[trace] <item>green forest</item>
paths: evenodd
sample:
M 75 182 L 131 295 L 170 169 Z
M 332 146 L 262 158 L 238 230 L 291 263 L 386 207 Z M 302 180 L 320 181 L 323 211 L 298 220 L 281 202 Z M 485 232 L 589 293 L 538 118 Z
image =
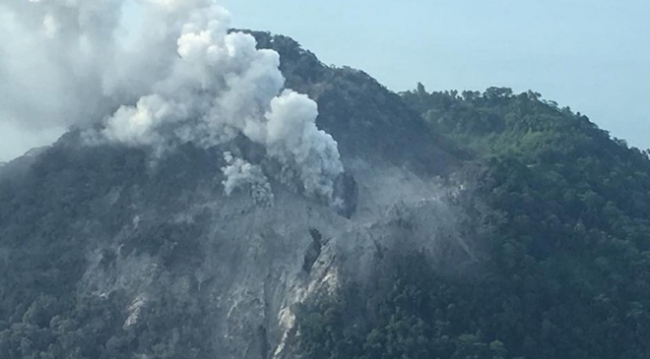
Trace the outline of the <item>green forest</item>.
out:
M 353 289 L 343 290 L 335 295 L 324 295 L 316 302 L 302 308 L 300 354 L 305 358 L 450 358 L 454 359 L 545 358 L 585 359 L 604 358 L 647 358 L 650 348 L 648 334 L 650 327 L 650 152 L 628 147 L 624 141 L 613 139 L 585 116 L 542 99 L 540 94 L 530 91 L 516 95 L 509 88 L 490 88 L 483 92 L 464 91 L 428 92 L 419 84 L 418 89 L 400 94 L 405 102 L 420 114 L 434 132 L 444 134 L 462 153 L 465 164 L 479 175 L 477 195 L 491 210 L 481 219 L 490 232 L 483 238 L 488 244 L 489 256 L 480 275 L 448 276 L 437 273 L 422 256 L 415 255 L 396 259 L 395 270 L 377 278 L 377 288 L 383 288 L 379 302 L 371 306 L 356 298 Z M 362 326 L 348 320 L 352 312 L 367 319 Z

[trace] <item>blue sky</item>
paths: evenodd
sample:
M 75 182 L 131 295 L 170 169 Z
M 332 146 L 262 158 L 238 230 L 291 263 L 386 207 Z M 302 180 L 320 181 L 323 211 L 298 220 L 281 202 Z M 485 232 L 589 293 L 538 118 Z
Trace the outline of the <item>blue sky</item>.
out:
M 397 91 L 413 88 L 419 80 L 430 90 L 457 89 L 482 90 L 490 86 L 507 86 L 517 91 L 534 90 L 551 100 L 587 115 L 602 128 L 640 148 L 650 148 L 650 0 L 607 1 L 601 0 L 546 0 L 542 1 L 520 0 L 414 0 L 392 1 L 381 0 L 331 1 L 279 0 L 270 1 L 222 0 L 221 4 L 233 13 L 233 26 L 266 30 L 291 36 L 327 64 L 347 65 L 364 70 L 391 89 Z

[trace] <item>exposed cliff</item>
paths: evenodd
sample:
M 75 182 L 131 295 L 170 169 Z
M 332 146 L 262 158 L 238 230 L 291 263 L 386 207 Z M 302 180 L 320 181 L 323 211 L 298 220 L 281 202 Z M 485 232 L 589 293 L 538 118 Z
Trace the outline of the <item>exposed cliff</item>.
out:
M 226 151 L 261 164 L 263 171 L 274 171 L 274 163 L 260 159 L 265 151 L 245 138 L 206 148 L 189 142 L 156 157 L 145 147 L 127 147 L 114 143 L 88 144 L 85 129 L 74 130 L 44 151 L 14 162 L 25 162 L 25 170 L 11 172 L 0 188 L 1 251 L 3 260 L 0 352 L 5 359 L 43 355 L 97 358 L 167 357 L 278 358 L 291 357 L 295 345 L 297 305 L 320 293 L 335 293 L 346 283 L 363 283 L 392 249 L 422 250 L 443 261 L 454 252 L 454 261 L 472 263 L 477 258 L 460 238 L 458 206 L 453 204 L 460 191 L 435 175 L 449 173 L 454 160 L 440 146 L 426 124 L 395 95 L 358 70 L 327 68 L 289 39 L 256 32 L 260 45 L 279 50 L 288 87 L 306 92 L 319 103 L 318 127 L 330 133 L 338 144 L 345 173 L 336 184 L 335 194 L 345 203 L 336 206 L 305 195 L 302 189 L 271 178 L 272 201 L 264 203 L 255 200 L 254 185 L 248 182 L 226 195 L 224 190 Z

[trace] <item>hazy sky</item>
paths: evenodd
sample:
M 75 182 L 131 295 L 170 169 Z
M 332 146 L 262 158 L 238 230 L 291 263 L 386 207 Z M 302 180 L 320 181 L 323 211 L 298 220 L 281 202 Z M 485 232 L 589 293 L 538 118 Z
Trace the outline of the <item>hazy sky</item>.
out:
M 507 86 L 517 91 L 536 90 L 546 98 L 585 114 L 602 128 L 638 147 L 650 149 L 650 0 L 613 1 L 609 0 L 409 0 L 395 1 L 379 0 L 331 1 L 279 0 L 270 1 L 250 0 L 222 0 L 223 4 L 232 12 L 235 27 L 262 29 L 291 36 L 327 64 L 346 65 L 362 69 L 394 91 L 412 89 L 419 80 L 430 90 L 459 89 L 482 90 L 490 86 Z
M 458 89 L 482 90 L 490 86 L 508 86 L 518 92 L 533 89 L 549 99 L 587 115 L 602 128 L 638 147 L 650 149 L 650 20 L 650 0 L 628 0 L 619 2 L 608 0 L 445 0 L 413 0 L 391 1 L 379 0 L 331 1 L 297 0 L 220 0 L 233 14 L 234 26 L 275 32 L 293 37 L 327 64 L 348 65 L 366 71 L 392 90 L 399 91 L 414 88 L 419 80 L 430 90 Z M 0 117 L 0 161 L 7 160 L 58 135 L 59 129 L 46 129 L 32 136 L 25 136 L 25 131 L 34 134 L 35 129 L 19 130 Z M 5 56 L 4 49 L 0 46 L 0 55 Z

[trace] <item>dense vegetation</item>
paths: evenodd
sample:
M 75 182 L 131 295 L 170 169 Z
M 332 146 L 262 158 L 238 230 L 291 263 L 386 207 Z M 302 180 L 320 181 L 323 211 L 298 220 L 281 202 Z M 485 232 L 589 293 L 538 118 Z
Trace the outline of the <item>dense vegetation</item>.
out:
M 317 99 L 320 111 L 319 124 L 338 140 L 343 156 L 366 155 L 434 174 L 455 169 L 476 186 L 472 193 L 485 210 L 475 219 L 483 228 L 478 239 L 487 255 L 471 270 L 453 274 L 434 267 L 425 254 L 416 253 L 389 258 L 366 285 L 345 287 L 333 295 L 325 293 L 298 309 L 298 335 L 293 343 L 297 358 L 417 359 L 422 358 L 459 359 L 646 358 L 650 352 L 650 190 L 650 153 L 631 148 L 596 127 L 588 118 L 529 92 L 517 94 L 506 88 L 491 88 L 484 92 L 429 93 L 421 86 L 398 97 L 359 70 L 327 67 L 289 38 L 254 32 L 261 46 L 279 50 L 288 85 Z M 79 148 L 72 133 L 51 148 L 29 159 L 5 165 L 0 172 L 0 358 L 132 358 L 136 354 L 151 358 L 214 358 L 206 323 L 213 323 L 192 282 L 185 298 L 162 291 L 140 312 L 141 321 L 126 327 L 132 296 L 119 289 L 103 296 L 78 290 L 86 269 L 90 265 L 112 268 L 117 260 L 133 254 L 159 257 L 166 273 L 191 273 L 202 259 L 201 243 L 192 240 L 204 235 L 200 215 L 192 225 L 172 221 L 170 216 L 198 188 L 219 186 L 219 155 L 186 145 L 152 169 L 142 150 L 110 147 Z M 132 229 L 137 207 L 156 208 L 156 221 Z M 85 251 L 89 242 L 105 244 L 106 250 L 98 254 Z M 119 243 L 120 253 L 111 250 Z
M 628 147 L 623 141 L 612 139 L 584 116 L 540 98 L 539 94 L 529 92 L 515 95 L 507 88 L 491 88 L 483 93 L 462 92 L 427 93 L 420 84 L 417 90 L 402 94 L 403 99 L 421 114 L 431 127 L 467 149 L 467 167 L 478 174 L 478 196 L 490 209 L 481 221 L 493 230 L 481 240 L 489 245 L 489 259 L 483 263 L 484 273 L 450 277 L 434 271 L 426 260 L 418 256 L 398 259 L 393 272 L 384 274 L 378 281 L 384 289 L 378 304 L 355 300 L 353 295 L 344 291 L 337 296 L 324 296 L 317 302 L 303 309 L 305 314 L 301 318 L 302 352 L 306 358 L 581 358 L 646 358 L 650 350 L 648 335 L 650 328 L 650 162 L 648 152 Z M 363 326 L 349 320 L 351 313 L 361 312 Z
M 182 273 L 195 266 L 201 259 L 201 251 L 196 241 L 200 236 L 201 222 L 190 225 L 169 221 L 163 213 L 182 204 L 173 202 L 182 191 L 193 190 L 202 180 L 213 178 L 215 167 L 205 165 L 206 161 L 215 161 L 209 154 L 189 146 L 183 148 L 153 170 L 148 164 L 146 154 L 142 150 L 111 147 L 86 148 L 82 151 L 75 146 L 76 134 L 70 132 L 55 146 L 45 151 L 26 169 L 0 180 L 0 358 L 107 358 L 133 358 L 134 352 L 161 358 L 204 358 L 210 343 L 200 321 L 206 317 L 195 297 L 182 300 L 162 290 L 154 299 L 154 304 L 146 307 L 139 312 L 140 321 L 129 327 L 122 327 L 130 314 L 124 310 L 132 304 L 128 294 L 121 288 L 103 295 L 82 290 L 83 274 L 95 258 L 100 258 L 98 265 L 110 272 L 117 259 L 133 254 L 159 256 L 167 271 Z M 127 236 L 120 235 L 132 220 L 138 206 L 158 208 L 160 221 L 140 226 Z M 104 248 L 100 253 L 88 253 L 89 243 Z M 121 242 L 120 255 L 113 250 L 115 239 Z M 120 188 L 120 196 L 116 195 L 115 188 Z

